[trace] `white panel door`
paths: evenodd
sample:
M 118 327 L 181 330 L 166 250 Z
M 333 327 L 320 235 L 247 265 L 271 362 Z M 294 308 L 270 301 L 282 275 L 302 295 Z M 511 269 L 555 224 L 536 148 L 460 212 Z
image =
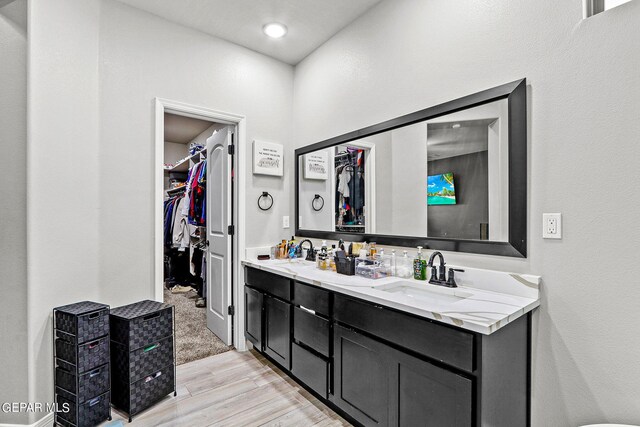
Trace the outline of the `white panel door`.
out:
M 228 147 L 232 142 L 232 127 L 226 127 L 216 131 L 207 141 L 207 165 L 206 180 L 207 198 L 206 202 L 207 216 L 206 220 L 208 237 L 207 264 L 207 285 L 207 327 L 229 346 L 232 342 L 232 320 L 227 308 L 232 305 L 231 296 L 231 237 L 228 233 L 228 227 L 231 223 L 231 183 L 232 157 L 228 151 Z

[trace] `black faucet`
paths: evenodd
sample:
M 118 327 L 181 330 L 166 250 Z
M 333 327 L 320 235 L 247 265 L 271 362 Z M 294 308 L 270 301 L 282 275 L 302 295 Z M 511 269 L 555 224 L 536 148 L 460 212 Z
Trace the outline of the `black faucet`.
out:
M 445 274 L 445 263 L 443 254 L 438 251 L 434 251 L 431 255 L 428 261 L 427 266 L 431 268 L 431 276 L 428 283 L 433 283 L 442 282 L 446 281 Z M 436 268 L 433 263 L 436 256 L 439 257 L 440 263 L 438 268 L 438 272 L 436 274 Z
M 464 272 L 464 270 L 459 269 L 449 268 L 449 276 L 447 280 L 446 274 L 446 270 L 444 258 L 443 254 L 438 251 L 434 251 L 431 255 L 428 261 L 427 266 L 431 268 L 431 276 L 428 283 L 444 286 L 451 287 L 457 287 L 455 279 L 455 272 Z M 440 262 L 437 270 L 433 263 L 436 256 L 439 257 Z
M 313 244 L 309 239 L 304 239 L 306 240 L 301 241 L 299 246 L 300 246 L 301 250 L 302 248 L 303 243 L 308 242 L 309 244 L 309 249 L 307 250 L 307 254 L 305 260 L 310 261 L 314 261 L 315 263 L 315 256 Z

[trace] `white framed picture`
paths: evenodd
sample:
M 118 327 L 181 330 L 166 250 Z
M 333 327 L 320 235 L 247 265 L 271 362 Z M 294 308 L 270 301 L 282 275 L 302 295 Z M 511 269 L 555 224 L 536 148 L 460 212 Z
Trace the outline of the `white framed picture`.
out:
M 279 144 L 255 140 L 253 142 L 253 174 L 258 174 L 276 176 L 283 176 L 283 146 Z
M 304 156 L 304 178 L 314 180 L 327 180 L 329 175 L 328 168 L 328 153 L 325 149 L 317 152 L 309 153 Z

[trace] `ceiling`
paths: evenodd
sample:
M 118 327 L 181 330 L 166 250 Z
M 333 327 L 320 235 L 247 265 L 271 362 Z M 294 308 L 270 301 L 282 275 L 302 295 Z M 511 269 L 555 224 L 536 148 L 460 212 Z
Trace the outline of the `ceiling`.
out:
M 14 22 L 20 29 L 26 33 L 27 29 L 27 0 L 0 0 L 0 15 Z
M 382 0 L 189 0 L 118 0 L 121 2 L 156 15 L 168 20 L 234 43 L 275 58 L 290 64 L 295 65 L 338 32 Z M 280 39 L 271 39 L 262 32 L 262 27 L 269 22 L 278 22 L 288 26 L 288 34 Z
M 428 124 L 427 140 L 428 152 L 428 161 L 437 160 L 479 152 L 488 150 L 488 126 L 494 122 L 496 118 L 486 119 L 433 123 Z M 452 127 L 459 124 L 457 128 Z
M 192 141 L 197 136 L 213 125 L 214 123 L 207 121 L 188 117 L 165 113 L 164 118 L 164 139 L 166 142 L 170 142 L 186 144 Z

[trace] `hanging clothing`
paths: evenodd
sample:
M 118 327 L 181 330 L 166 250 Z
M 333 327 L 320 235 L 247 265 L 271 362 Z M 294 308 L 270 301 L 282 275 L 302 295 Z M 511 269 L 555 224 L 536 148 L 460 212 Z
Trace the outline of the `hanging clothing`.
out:
M 350 167 L 345 166 L 342 170 L 339 175 L 338 184 L 338 190 L 345 198 L 350 196 L 350 192 L 349 183 L 351 180 L 351 174 Z
M 181 195 L 170 198 L 164 202 L 164 243 L 166 247 L 173 247 L 173 234 L 175 222 L 176 217 L 180 217 L 178 210 L 178 203 L 184 198 Z
M 192 167 L 189 187 L 188 214 L 188 220 L 189 224 L 200 226 L 206 226 L 206 181 L 207 161 L 205 159 Z

